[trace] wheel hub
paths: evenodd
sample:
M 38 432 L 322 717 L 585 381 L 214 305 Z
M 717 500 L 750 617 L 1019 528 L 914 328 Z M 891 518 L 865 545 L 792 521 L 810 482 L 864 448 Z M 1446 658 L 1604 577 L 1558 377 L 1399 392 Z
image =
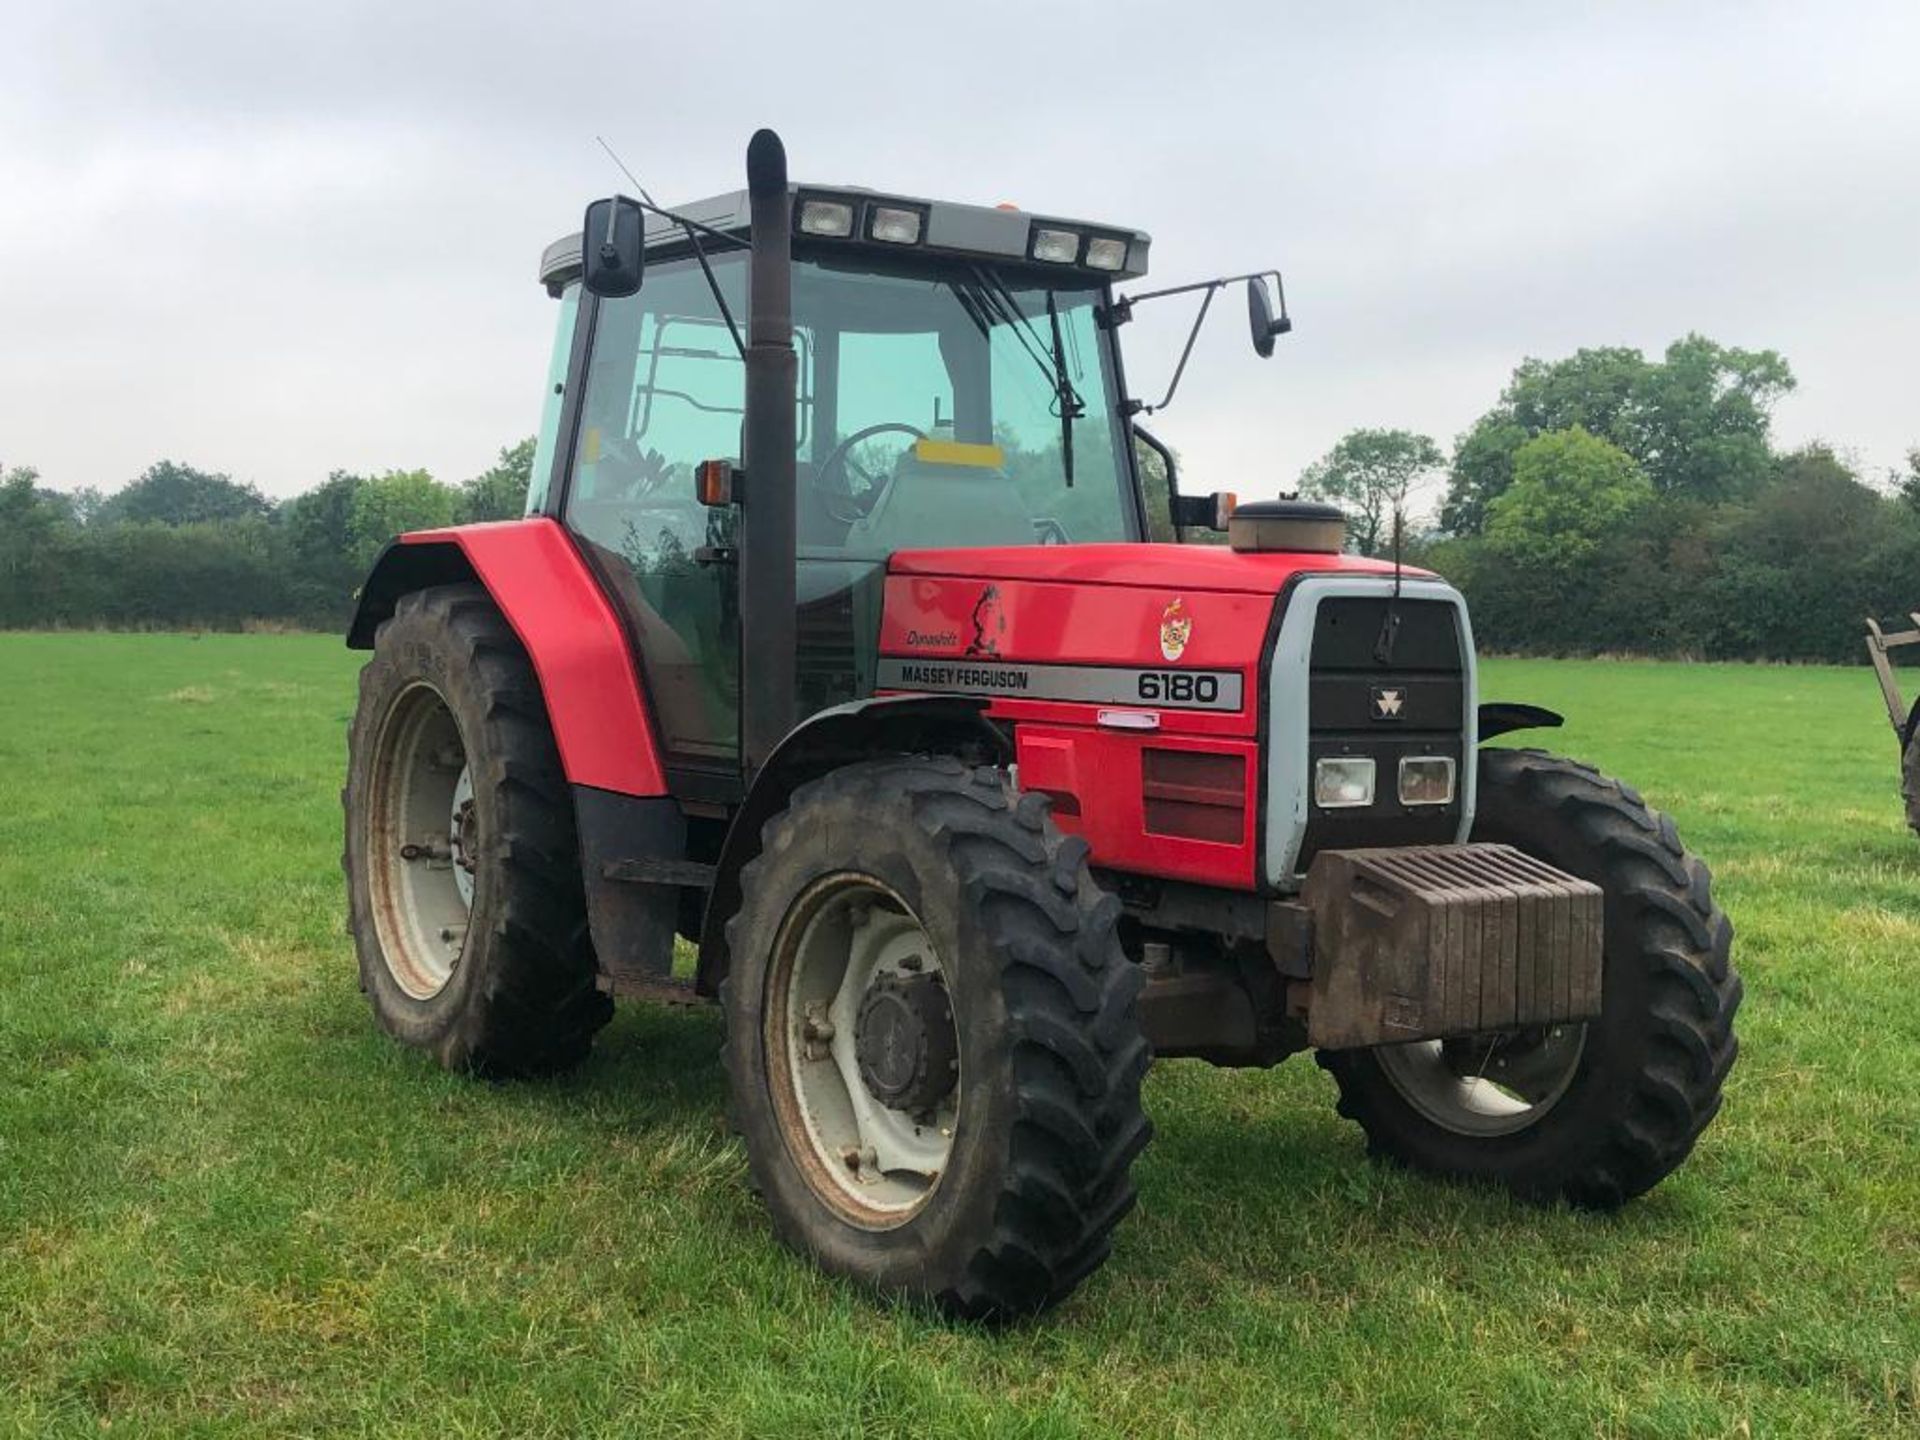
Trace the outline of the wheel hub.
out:
M 449 822 L 449 840 L 454 880 L 463 902 L 470 908 L 473 902 L 474 880 L 479 852 L 476 810 L 472 789 L 471 768 L 463 764 L 454 791 Z
M 904 979 L 896 975 L 878 976 L 862 1002 L 856 1026 L 855 1047 L 860 1077 L 871 1095 L 889 1108 L 916 1113 L 930 1109 L 952 1091 L 958 1075 L 958 1043 L 946 986 L 929 975 Z

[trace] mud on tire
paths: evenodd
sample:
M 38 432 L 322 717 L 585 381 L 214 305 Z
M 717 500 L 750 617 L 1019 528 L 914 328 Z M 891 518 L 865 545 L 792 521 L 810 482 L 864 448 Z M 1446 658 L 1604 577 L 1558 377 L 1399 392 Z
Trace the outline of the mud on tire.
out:
M 445 1067 L 500 1076 L 552 1072 L 578 1063 L 612 1012 L 611 1000 L 597 991 L 570 796 L 534 671 L 522 647 L 481 586 L 459 584 L 409 593 L 377 633 L 372 657 L 360 674 L 358 706 L 350 729 L 348 781 L 343 794 L 349 922 L 358 953 L 361 985 L 382 1028 L 406 1044 L 431 1051 Z M 380 819 L 382 747 L 392 748 L 397 708 L 422 703 L 423 691 L 438 698 L 452 718 L 471 782 L 476 835 L 470 916 L 457 960 L 437 993 L 410 993 L 395 973 L 409 973 L 383 941 L 373 867 L 390 863 L 388 849 L 409 840 Z
M 922 1298 L 959 1317 L 1003 1318 L 1037 1311 L 1062 1299 L 1108 1256 L 1113 1230 L 1135 1202 L 1129 1167 L 1151 1134 L 1139 1097 L 1150 1054 L 1134 1013 L 1143 975 L 1124 955 L 1116 933 L 1120 903 L 1092 883 L 1084 840 L 1062 836 L 1048 821 L 1043 799 L 1014 791 L 1004 771 L 940 758 L 901 758 L 855 764 L 809 782 L 764 829 L 762 852 L 743 870 L 743 905 L 727 927 L 732 963 L 722 989 L 732 1113 L 779 1239 L 834 1272 L 890 1294 Z M 947 976 L 959 1049 L 957 1115 L 947 1167 L 909 1217 L 886 1225 L 856 1223 L 809 1178 L 804 1125 L 781 1122 L 769 1069 L 769 1014 L 782 1004 L 769 993 L 784 925 L 810 887 L 849 873 L 875 879 L 913 909 Z
M 1505 842 L 1604 887 L 1603 1015 L 1589 1025 L 1572 1079 L 1548 1110 L 1523 1130 L 1496 1136 L 1463 1135 L 1437 1124 L 1414 1109 L 1371 1050 L 1319 1052 L 1318 1060 L 1339 1082 L 1339 1112 L 1363 1126 L 1371 1152 L 1423 1170 L 1500 1183 L 1532 1198 L 1562 1198 L 1586 1208 L 1611 1209 L 1649 1189 L 1681 1163 L 1717 1110 L 1737 1049 L 1732 1024 L 1743 990 L 1729 959 L 1732 925 L 1711 899 L 1708 869 L 1682 845 L 1669 817 L 1648 807 L 1634 790 L 1582 764 L 1531 749 L 1481 751 L 1474 840 Z

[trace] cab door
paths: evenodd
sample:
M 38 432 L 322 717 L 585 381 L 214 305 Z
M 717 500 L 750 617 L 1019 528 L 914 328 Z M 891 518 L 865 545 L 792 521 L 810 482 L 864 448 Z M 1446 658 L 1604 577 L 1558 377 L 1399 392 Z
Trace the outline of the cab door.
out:
M 707 458 L 740 459 L 745 369 L 698 264 L 690 260 L 650 264 L 643 289 L 630 297 L 592 301 L 591 331 L 562 515 L 620 607 L 634 638 L 660 738 L 670 767 L 737 779 L 739 750 L 739 627 L 734 509 L 700 505 L 694 491 L 694 467 Z M 744 300 L 744 267 L 735 260 L 714 265 L 730 308 L 739 314 Z

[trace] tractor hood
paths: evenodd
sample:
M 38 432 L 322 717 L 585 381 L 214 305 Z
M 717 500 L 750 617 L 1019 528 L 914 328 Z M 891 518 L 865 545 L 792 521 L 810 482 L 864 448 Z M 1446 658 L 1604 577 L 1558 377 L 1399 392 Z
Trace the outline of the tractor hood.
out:
M 1392 573 L 1392 562 L 1351 555 L 1301 552 L 1242 553 L 1222 545 L 1121 543 L 956 549 L 918 549 L 895 552 L 888 567 L 890 575 L 1207 591 L 1222 591 L 1273 596 L 1295 575 L 1306 573 Z M 1430 572 L 1406 566 L 1406 576 L 1427 578 Z
M 942 691 L 991 697 L 997 714 L 1032 701 L 1027 717 L 1091 722 L 1096 707 L 1160 702 L 1158 726 L 1200 734 L 1252 736 L 1258 724 L 1254 696 L 1278 598 L 1294 578 L 1312 574 L 1378 579 L 1384 588 L 1392 563 L 1340 554 L 1286 552 L 1244 553 L 1203 545 L 1106 544 L 898 551 L 889 563 L 880 631 L 878 688 L 884 691 Z M 1407 570 L 1408 580 L 1426 579 L 1427 572 Z

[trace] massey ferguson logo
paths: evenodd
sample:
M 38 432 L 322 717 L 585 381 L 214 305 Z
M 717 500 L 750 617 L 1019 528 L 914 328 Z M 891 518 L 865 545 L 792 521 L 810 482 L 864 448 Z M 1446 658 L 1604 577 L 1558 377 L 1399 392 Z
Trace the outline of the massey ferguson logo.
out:
M 1388 687 L 1372 687 L 1371 694 L 1372 715 L 1375 720 L 1390 721 L 1402 719 L 1405 696 L 1403 689 Z

